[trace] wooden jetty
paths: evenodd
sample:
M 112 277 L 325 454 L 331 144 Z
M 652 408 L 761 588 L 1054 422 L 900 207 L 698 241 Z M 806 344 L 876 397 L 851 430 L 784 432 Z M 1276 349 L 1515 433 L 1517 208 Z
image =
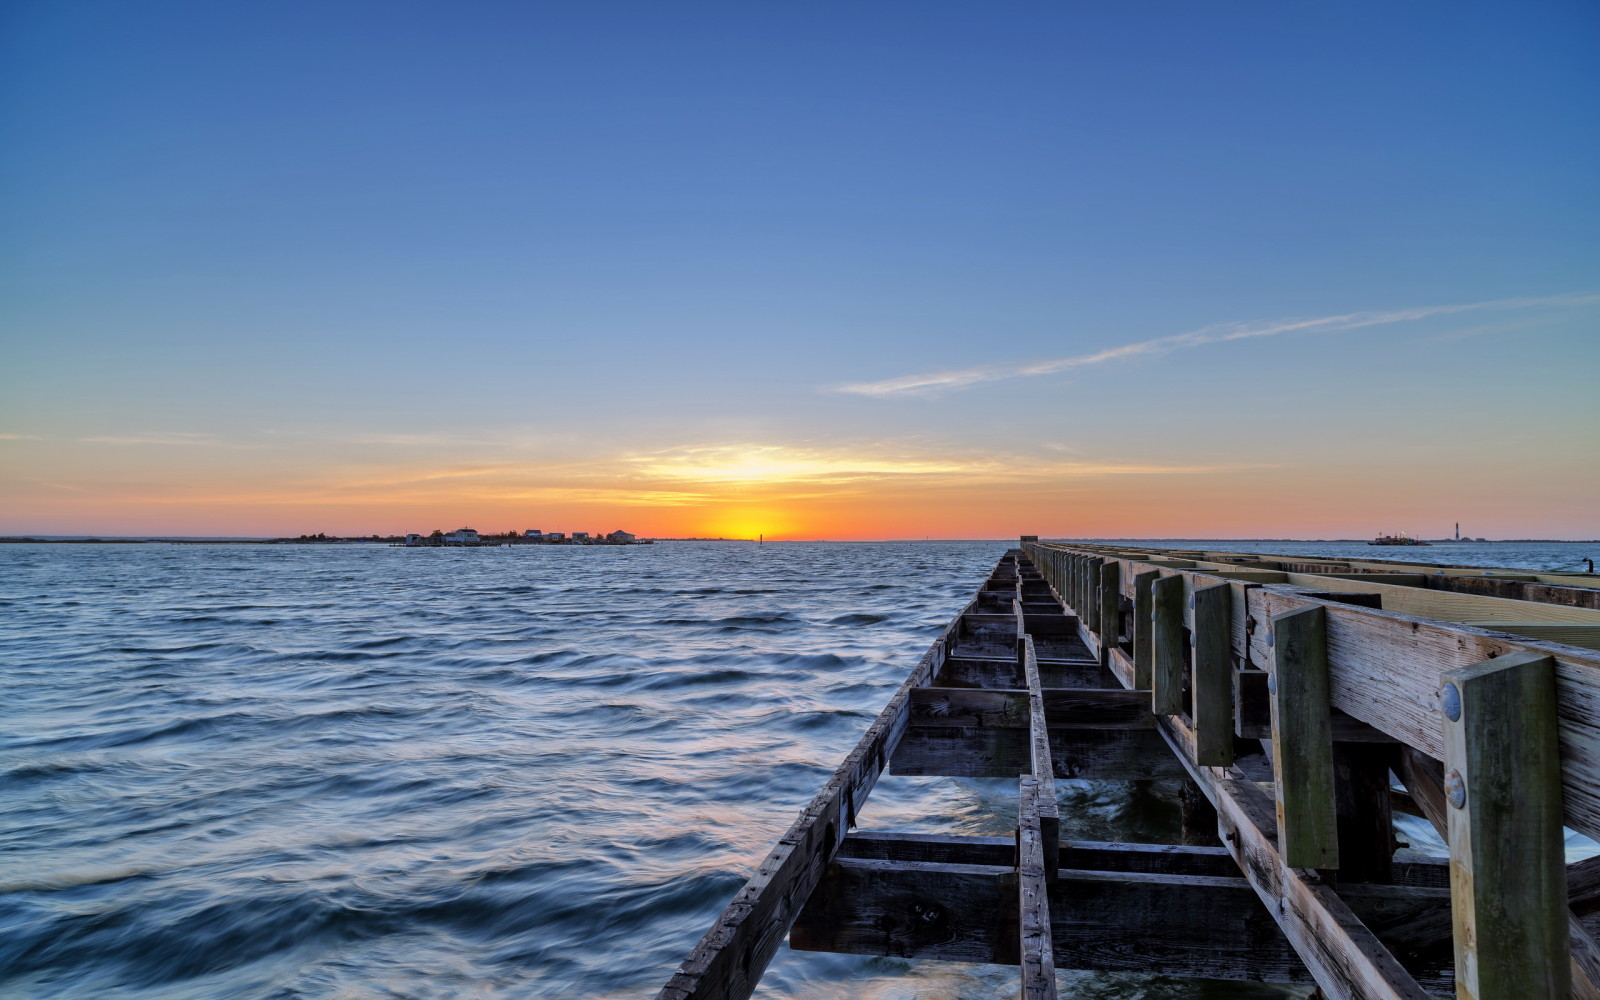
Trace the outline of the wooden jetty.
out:
M 1123 971 L 1229 980 L 1316 984 L 1327 997 L 1413 1000 L 1439 994 L 1486 1000 L 1600 999 L 1600 858 L 1565 864 L 1564 829 L 1600 838 L 1600 577 L 1577 574 L 1489 574 L 1475 568 L 1049 543 L 1025 535 L 927 652 L 856 746 L 661 990 L 657 1000 L 747 998 L 787 934 L 793 949 L 1018 965 L 1022 998 L 1055 997 L 1057 969 Z M 884 769 L 896 774 L 1017 778 L 1017 821 L 1011 838 L 953 836 L 855 830 L 857 814 Z M 1153 845 L 1063 840 L 1054 782 L 1065 778 L 1115 781 L 1173 779 L 1183 785 L 1185 844 Z M 1426 817 L 1450 846 L 1448 858 L 1396 849 L 1394 810 Z

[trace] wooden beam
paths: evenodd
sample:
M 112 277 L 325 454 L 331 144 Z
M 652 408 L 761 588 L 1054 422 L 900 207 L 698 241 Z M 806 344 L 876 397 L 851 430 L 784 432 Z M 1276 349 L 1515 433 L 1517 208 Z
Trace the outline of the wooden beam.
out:
M 1144 973 L 1256 982 L 1304 983 L 1312 978 L 1247 880 L 1221 849 L 1158 847 L 1154 845 L 1067 845 L 1064 858 L 1089 861 L 1096 855 L 1125 855 L 1121 870 L 1063 868 L 1050 895 L 1050 927 L 1054 967 L 1060 969 Z M 789 943 L 798 950 L 1009 964 L 1018 964 L 1017 876 L 1010 866 L 851 858 L 843 850 L 794 926 Z M 1423 980 L 1436 989 L 1448 988 L 1448 944 L 1447 891 L 1365 886 L 1351 905 L 1366 919 L 1394 926 L 1398 938 L 1406 926 L 1437 925 L 1444 942 L 1443 962 L 1421 958 Z M 1160 869 L 1163 859 L 1180 868 L 1225 865 L 1220 874 Z
M 1036 777 L 1030 775 L 1019 778 L 1018 869 L 1019 954 L 1021 969 L 1021 995 L 1024 1000 L 1056 1000 L 1056 990 L 1045 852 L 1045 840 L 1041 822 L 1041 784 Z
M 1396 745 L 1379 743 L 1333 743 L 1339 867 L 1340 882 L 1388 883 L 1393 881 L 1393 856 L 1395 848 L 1389 774 L 1392 767 L 1398 767 Z
M 1228 766 L 1234 760 L 1233 675 L 1230 634 L 1231 626 L 1232 590 L 1227 583 L 1196 589 L 1192 595 L 1192 673 L 1191 688 L 1192 716 L 1196 731 L 1196 763 L 1208 766 Z
M 1459 996 L 1473 1000 L 1565 1000 L 1571 988 L 1569 935 L 1559 759 L 1556 737 L 1555 662 L 1548 656 L 1516 654 L 1444 672 L 1440 700 L 1445 722 L 1445 781 L 1455 920 L 1456 962 L 1460 979 Z
M 1151 589 L 1154 581 L 1160 578 L 1159 570 L 1148 570 L 1134 575 L 1133 582 L 1134 596 L 1133 619 L 1133 688 L 1141 690 L 1150 690 L 1153 666 Z
M 1100 574 L 1101 567 L 1106 564 L 1106 559 L 1099 557 L 1092 557 L 1086 562 L 1083 604 L 1077 611 L 1089 630 L 1101 636 L 1100 646 L 1106 645 L 1100 621 L 1101 606 L 1098 597 Z
M 1279 925 L 1321 989 L 1332 1000 L 1425 1000 L 1427 992 L 1333 887 L 1313 871 L 1287 865 L 1280 851 L 1274 804 L 1252 780 L 1231 776 L 1234 769 L 1209 768 L 1192 763 L 1193 731 L 1181 718 L 1169 717 L 1158 720 L 1158 729 L 1192 776 L 1209 797 L 1219 814 L 1219 833 L 1241 871 Z
M 1184 683 L 1187 672 L 1186 652 L 1183 634 L 1184 581 L 1181 575 L 1173 575 L 1153 581 L 1151 610 L 1152 618 L 1152 711 L 1159 715 L 1177 714 L 1185 711 Z
M 1027 729 L 909 725 L 891 761 L 890 772 L 897 775 L 1012 778 L 1031 771 L 1031 753 Z M 1181 765 L 1162 749 L 1162 742 L 1154 729 L 1071 727 L 1050 728 L 1050 746 L 1055 776 L 1064 779 L 1128 780 L 1173 779 L 1182 773 Z
M 1060 831 L 1050 733 L 1037 664 L 1031 639 L 1024 636 L 1024 661 L 1028 686 L 1030 761 L 1029 772 L 1034 800 L 1030 810 L 1031 821 L 1039 826 L 1041 840 L 1041 860 L 1047 876 L 1053 879 L 1057 873 Z M 1025 897 L 1029 888 L 1025 878 L 1022 886 Z
M 1121 631 L 1121 563 L 1115 560 L 1109 560 L 1101 566 L 1099 576 L 1099 609 L 1097 617 L 1102 648 L 1102 659 L 1106 654 L 1106 650 L 1120 647 Z
M 994 689 L 955 687 L 925 687 L 912 690 L 910 704 L 911 724 L 919 726 L 935 726 L 1026 729 L 1030 726 L 1029 693 L 1026 689 Z M 1042 688 L 1042 698 L 1047 726 L 1053 729 L 1071 727 L 1151 729 L 1155 723 L 1148 710 L 1148 693 L 1115 689 Z
M 1274 667 L 1269 686 L 1272 696 L 1272 752 L 1275 780 L 1278 840 L 1286 865 L 1299 868 L 1336 869 L 1339 865 L 1336 803 L 1328 686 L 1327 649 L 1323 608 L 1315 607 L 1279 615 L 1272 619 Z

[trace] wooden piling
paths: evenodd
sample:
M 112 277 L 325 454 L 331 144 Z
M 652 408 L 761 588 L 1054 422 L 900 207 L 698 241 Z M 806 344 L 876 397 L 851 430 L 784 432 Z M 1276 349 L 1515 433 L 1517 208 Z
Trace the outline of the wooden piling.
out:
M 1151 588 L 1154 581 L 1160 578 L 1159 570 L 1150 570 L 1134 575 L 1133 637 L 1134 689 L 1148 690 L 1151 685 L 1153 662 L 1151 607 Z
M 1440 703 L 1445 729 L 1445 775 L 1458 997 L 1476 1000 L 1566 1000 L 1571 984 L 1554 659 L 1531 653 L 1513 654 L 1441 673 Z
M 1183 604 L 1185 591 L 1183 578 L 1177 574 L 1153 581 L 1151 589 L 1151 638 L 1153 651 L 1151 688 L 1152 694 L 1152 711 L 1159 715 L 1179 714 L 1185 710 L 1184 685 L 1187 668 L 1183 631 Z
M 1268 684 L 1272 695 L 1272 746 L 1279 848 L 1287 865 L 1303 868 L 1337 869 L 1339 862 L 1327 662 L 1327 643 L 1323 608 L 1313 607 L 1272 617 L 1273 672 Z
M 1191 684 L 1192 717 L 1196 731 L 1196 763 L 1209 766 L 1228 766 L 1234 762 L 1233 677 L 1230 630 L 1232 598 L 1231 586 L 1225 583 L 1194 590 L 1191 628 L 1193 660 Z

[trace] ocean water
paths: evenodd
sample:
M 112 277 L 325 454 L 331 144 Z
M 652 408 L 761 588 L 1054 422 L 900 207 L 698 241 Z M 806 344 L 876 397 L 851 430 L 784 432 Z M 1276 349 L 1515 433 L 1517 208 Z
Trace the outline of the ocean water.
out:
M 140 1000 L 220 998 L 649 997 L 660 986 L 1008 546 L 1002 542 L 854 544 L 665 543 L 647 547 L 408 550 L 366 546 L 4 545 L 0 557 L 0 997 Z M 773 998 L 976 998 L 1015 991 L 1014 969 L 796 953 L 781 951 L 757 995 Z M 1014 822 L 1014 781 L 886 777 L 861 814 L 861 827 L 1004 835 Z M 1157 841 L 1177 839 L 1175 789 L 1062 782 L 1063 819 L 1068 837 Z M 1130 976 L 1062 974 L 1063 995 L 1108 1000 L 1302 996 L 1305 991 Z

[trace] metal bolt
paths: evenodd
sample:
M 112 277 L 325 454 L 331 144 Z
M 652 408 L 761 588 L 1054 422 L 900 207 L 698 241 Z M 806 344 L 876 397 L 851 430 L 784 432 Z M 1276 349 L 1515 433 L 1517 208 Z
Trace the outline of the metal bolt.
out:
M 1461 706 L 1460 693 L 1455 683 L 1447 683 L 1440 693 L 1440 704 L 1445 715 L 1452 722 L 1459 721 L 1461 714 Z
M 1466 789 L 1464 780 L 1457 769 L 1451 769 L 1446 775 L 1444 781 L 1444 787 L 1449 801 L 1452 806 L 1459 809 L 1464 807 L 1466 803 Z

